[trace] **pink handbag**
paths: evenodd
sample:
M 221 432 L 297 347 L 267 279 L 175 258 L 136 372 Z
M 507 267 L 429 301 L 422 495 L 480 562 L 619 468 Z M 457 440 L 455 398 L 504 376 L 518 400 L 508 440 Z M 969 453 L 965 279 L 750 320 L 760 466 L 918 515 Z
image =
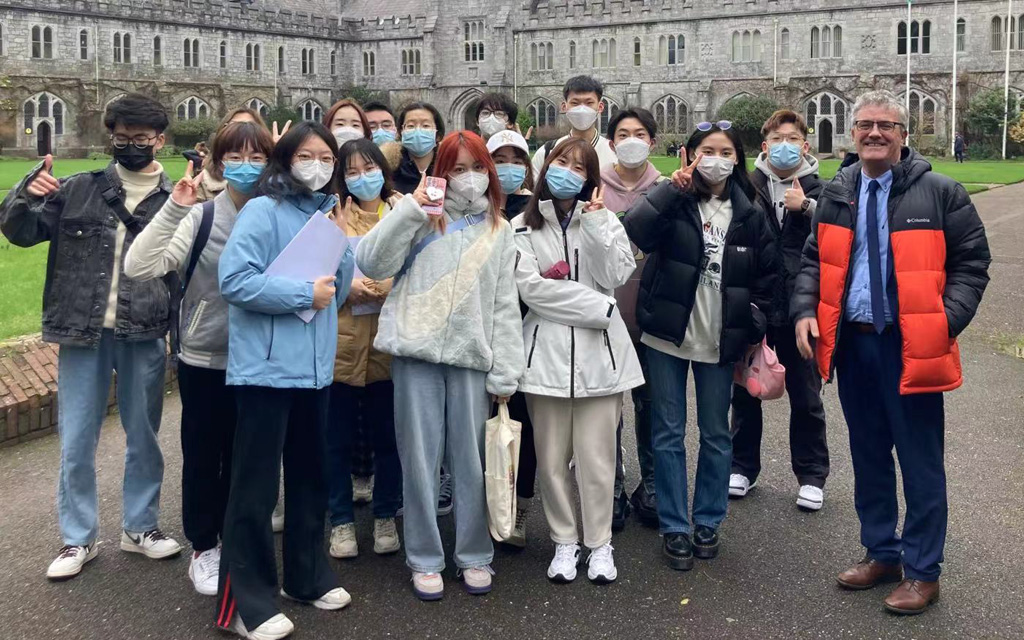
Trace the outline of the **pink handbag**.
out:
M 752 347 L 741 361 L 737 362 L 734 372 L 734 382 L 744 387 L 751 396 L 763 400 L 779 399 L 785 392 L 785 367 L 779 363 L 777 356 L 774 350 L 767 345 L 767 340 L 763 339 L 761 343 Z

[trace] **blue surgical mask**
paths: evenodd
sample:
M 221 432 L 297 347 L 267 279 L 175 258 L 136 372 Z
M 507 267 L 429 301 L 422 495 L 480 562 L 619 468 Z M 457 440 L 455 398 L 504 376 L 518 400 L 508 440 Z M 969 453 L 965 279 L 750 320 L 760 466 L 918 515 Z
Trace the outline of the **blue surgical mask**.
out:
M 576 173 L 563 167 L 556 165 L 550 165 L 547 170 L 546 177 L 546 182 L 550 192 L 555 199 L 564 200 L 575 197 L 579 194 L 583 187 L 585 182 L 583 177 Z
M 345 181 L 348 192 L 360 202 L 368 202 L 380 197 L 382 188 L 384 184 L 384 177 L 381 170 L 377 169 L 354 177 L 346 177 Z
M 230 186 L 237 191 L 244 194 L 248 194 L 252 192 L 265 167 L 265 163 L 252 163 L 244 161 L 232 162 L 225 161 L 223 164 L 223 176 Z
M 389 142 L 393 142 L 396 138 L 396 133 L 391 130 L 379 128 L 373 132 L 372 135 L 373 142 L 379 146 Z
M 527 171 L 525 166 L 508 163 L 496 164 L 496 169 L 502 189 L 505 194 L 511 194 L 518 190 L 522 185 L 525 179 Z
M 417 128 L 403 131 L 401 141 L 404 147 L 415 157 L 423 157 L 429 154 L 436 146 L 436 131 L 432 129 L 427 129 Z
M 787 141 L 783 141 L 775 144 L 770 147 L 769 154 L 769 160 L 771 165 L 777 169 L 786 170 L 792 169 L 798 166 L 802 159 L 802 154 L 800 146 Z

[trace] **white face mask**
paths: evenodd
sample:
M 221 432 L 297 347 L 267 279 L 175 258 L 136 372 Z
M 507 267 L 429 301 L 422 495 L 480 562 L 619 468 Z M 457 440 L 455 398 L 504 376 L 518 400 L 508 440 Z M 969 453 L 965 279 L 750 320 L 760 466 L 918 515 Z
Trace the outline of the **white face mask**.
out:
M 488 138 L 501 131 L 505 130 L 508 120 L 499 118 L 493 114 L 489 116 L 480 118 L 478 122 L 479 129 L 485 138 Z
M 732 175 L 735 165 L 734 161 L 728 158 L 713 156 L 705 156 L 701 160 L 697 167 L 697 169 L 703 178 L 710 184 L 715 185 L 719 184 L 727 179 Z
M 334 135 L 339 147 L 348 141 L 365 137 L 363 131 L 355 127 L 349 126 L 342 126 L 333 129 L 332 132 Z
M 460 197 L 470 202 L 477 200 L 485 194 L 489 184 L 489 178 L 487 174 L 469 171 L 449 180 L 448 187 L 451 192 Z
M 598 112 L 594 109 L 585 105 L 580 105 L 569 109 L 565 114 L 574 130 L 580 131 L 585 131 L 590 129 L 594 124 L 598 116 Z
M 292 175 L 306 186 L 313 191 L 318 191 L 328 183 L 333 175 L 335 165 L 322 162 L 318 160 L 307 160 L 293 163 L 291 169 Z
M 639 167 L 645 164 L 650 154 L 651 148 L 648 142 L 635 137 L 630 137 L 615 142 L 615 153 L 620 164 L 628 168 L 634 168 Z

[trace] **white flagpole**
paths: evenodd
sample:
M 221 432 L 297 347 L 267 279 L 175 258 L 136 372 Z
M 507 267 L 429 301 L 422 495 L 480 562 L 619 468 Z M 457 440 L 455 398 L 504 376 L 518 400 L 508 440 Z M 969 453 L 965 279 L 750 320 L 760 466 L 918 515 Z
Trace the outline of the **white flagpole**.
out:
M 1005 61 L 1004 94 L 1004 116 L 1002 142 L 1002 158 L 1006 160 L 1006 152 L 1008 121 L 1009 74 L 1010 64 L 1010 54 L 1011 44 L 1010 39 L 1015 35 L 1010 29 L 1010 22 L 1012 14 L 1012 0 L 1008 0 L 1008 8 L 1006 22 L 1006 35 L 1004 45 L 1006 50 Z M 1020 25 L 1016 26 L 1020 29 Z
M 956 118 L 957 102 L 957 69 L 958 35 L 958 0 L 954 0 L 954 12 L 953 23 L 954 27 L 953 50 L 952 85 L 952 110 L 951 131 L 952 133 L 950 141 L 951 147 L 951 154 L 955 154 L 955 141 L 957 133 L 957 122 Z
M 912 45 L 915 41 L 912 37 L 912 27 L 911 14 L 912 0 L 908 0 L 907 5 L 907 18 L 906 63 L 905 107 L 908 117 L 907 130 L 908 134 L 906 144 L 909 148 L 911 139 L 910 134 L 909 125 L 912 120 L 910 112 L 911 72 L 911 57 Z

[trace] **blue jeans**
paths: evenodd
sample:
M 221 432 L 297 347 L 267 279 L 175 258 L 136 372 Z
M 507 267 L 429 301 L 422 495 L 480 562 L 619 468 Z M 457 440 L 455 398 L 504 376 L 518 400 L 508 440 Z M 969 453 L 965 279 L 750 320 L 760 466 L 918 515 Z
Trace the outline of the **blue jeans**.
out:
M 442 572 L 445 567 L 445 558 L 436 518 L 442 456 L 453 483 L 456 538 L 454 557 L 456 565 L 463 569 L 489 565 L 493 557 L 493 548 L 488 530 L 484 478 L 484 443 L 485 423 L 491 412 L 491 399 L 485 387 L 486 373 L 479 371 L 405 358 L 395 357 L 391 363 L 394 385 L 396 436 L 403 474 L 404 500 L 403 525 L 407 564 L 413 571 L 431 573 Z
M 330 402 L 327 432 L 327 468 L 329 495 L 329 514 L 331 527 L 354 522 L 352 475 L 352 448 L 358 423 L 361 422 L 372 439 L 374 470 L 373 513 L 375 518 L 393 518 L 402 504 L 402 474 L 395 436 L 393 383 L 389 380 L 369 384 L 365 387 L 354 387 L 337 381 L 330 386 Z
M 117 371 L 117 398 L 121 422 L 126 434 L 126 445 L 123 487 L 123 529 L 134 532 L 144 532 L 157 528 L 160 491 L 163 477 L 164 463 L 157 436 L 161 419 L 165 374 L 165 343 L 163 339 L 134 342 L 116 340 L 113 331 L 104 329 L 97 348 L 60 346 L 58 362 L 58 428 L 61 444 L 61 460 L 58 485 L 57 506 L 60 529 L 65 545 L 82 545 L 94 543 L 98 534 L 98 515 L 95 458 L 101 428 L 106 412 L 112 371 Z
M 717 529 L 726 516 L 732 448 L 728 418 L 733 380 L 733 367 L 689 361 L 648 348 L 647 359 L 652 407 L 652 436 L 655 464 L 655 482 L 661 534 L 676 533 L 690 534 L 692 530 L 687 511 L 688 482 L 685 444 L 687 371 L 692 364 L 694 374 L 700 444 L 693 502 L 693 524 Z

